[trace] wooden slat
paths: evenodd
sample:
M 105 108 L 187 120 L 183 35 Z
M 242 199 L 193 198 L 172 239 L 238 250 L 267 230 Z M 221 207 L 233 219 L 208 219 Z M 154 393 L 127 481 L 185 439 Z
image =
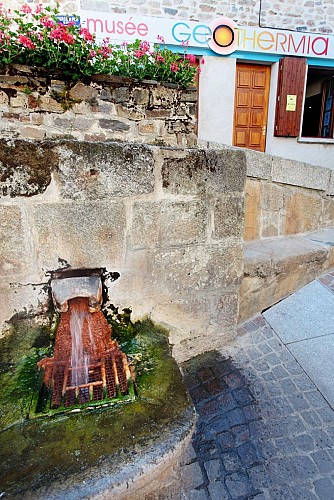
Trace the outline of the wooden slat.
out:
M 306 73 L 306 58 L 294 57 L 285 57 L 279 61 L 279 71 L 276 108 L 275 125 L 274 135 L 286 137 L 298 137 L 300 132 L 301 116 L 303 105 L 304 90 Z M 296 96 L 296 106 L 295 110 L 287 110 L 287 95 Z

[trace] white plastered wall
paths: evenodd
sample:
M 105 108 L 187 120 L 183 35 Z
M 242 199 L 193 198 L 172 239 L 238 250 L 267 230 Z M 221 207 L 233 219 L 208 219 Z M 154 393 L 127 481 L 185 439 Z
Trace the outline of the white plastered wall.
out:
M 236 58 L 224 58 L 217 56 L 210 57 L 205 57 L 205 63 L 202 67 L 202 72 L 200 76 L 199 91 L 199 111 L 198 134 L 200 140 L 206 140 L 231 145 L 233 134 L 234 100 L 235 88 Z

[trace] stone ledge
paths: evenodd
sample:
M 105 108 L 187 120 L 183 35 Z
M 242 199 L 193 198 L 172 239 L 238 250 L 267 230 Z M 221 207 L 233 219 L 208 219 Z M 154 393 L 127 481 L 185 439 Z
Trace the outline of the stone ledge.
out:
M 264 310 L 295 291 L 309 282 L 324 271 L 334 266 L 334 227 L 288 237 L 277 237 L 245 242 L 244 247 L 244 277 L 241 287 L 239 321 L 243 321 Z

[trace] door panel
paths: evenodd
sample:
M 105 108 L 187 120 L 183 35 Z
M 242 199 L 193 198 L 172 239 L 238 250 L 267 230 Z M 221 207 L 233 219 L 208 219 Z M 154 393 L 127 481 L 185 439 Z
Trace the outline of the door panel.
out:
M 237 64 L 235 104 L 233 145 L 243 147 L 265 152 L 266 127 L 268 110 L 268 102 L 270 78 L 270 66 L 241 64 Z

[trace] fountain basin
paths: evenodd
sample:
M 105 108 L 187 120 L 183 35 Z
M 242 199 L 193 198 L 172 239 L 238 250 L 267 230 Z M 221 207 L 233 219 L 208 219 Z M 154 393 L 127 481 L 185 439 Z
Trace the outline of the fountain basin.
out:
M 88 498 L 135 498 L 163 485 L 163 481 L 182 458 L 182 454 L 191 438 L 195 420 L 195 415 L 177 365 L 170 353 L 166 334 L 160 329 L 152 331 L 149 322 L 143 322 L 140 333 L 142 339 L 150 345 L 150 353 L 154 361 L 151 368 L 138 380 L 138 397 L 134 400 L 107 404 L 99 408 L 87 407 L 49 416 L 21 412 L 20 419 L 5 420 L 0 437 L 0 456 L 1 464 L 0 491 L 10 498 L 56 499 L 65 497 L 69 500 Z M 12 336 L 12 342 L 18 341 L 27 331 L 28 325 L 23 319 Z M 13 364 L 3 364 L 4 373 L 15 370 L 15 359 L 21 359 L 18 353 L 12 356 Z M 38 329 L 35 324 L 35 333 L 26 334 L 31 336 L 28 344 L 35 345 L 39 342 Z M 1 354 L 5 361 L 9 351 L 3 350 Z M 22 399 L 17 404 L 22 406 Z

